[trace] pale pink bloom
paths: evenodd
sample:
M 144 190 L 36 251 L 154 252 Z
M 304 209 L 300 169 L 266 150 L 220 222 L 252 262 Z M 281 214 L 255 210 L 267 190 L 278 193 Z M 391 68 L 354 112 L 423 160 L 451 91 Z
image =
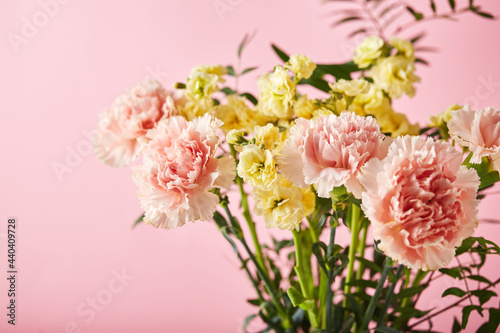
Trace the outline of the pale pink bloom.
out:
M 190 221 L 211 219 L 219 200 L 218 196 L 210 191 L 215 188 L 226 188 L 230 186 L 235 176 L 235 164 L 233 159 L 227 155 L 220 159 L 215 156 L 219 143 L 219 139 L 214 132 L 222 125 L 221 121 L 207 114 L 188 122 L 184 117 L 176 116 L 162 120 L 155 129 L 148 132 L 147 136 L 150 140 L 143 153 L 143 165 L 134 168 L 134 181 L 139 187 L 138 193 L 142 207 L 145 211 L 145 222 L 157 227 L 168 228 L 175 228 L 181 226 Z
M 166 111 L 170 111 L 167 105 L 167 109 L 163 108 L 167 97 L 169 94 L 157 80 L 150 79 L 144 81 L 120 96 L 115 100 L 111 107 L 105 110 L 101 113 L 97 131 L 99 135 L 94 137 L 99 138 L 93 142 L 95 155 L 104 163 L 114 167 L 122 167 L 128 165 L 139 157 L 141 149 L 141 141 L 149 130 L 155 127 L 158 122 L 164 117 Z
M 374 118 L 359 116 L 349 112 L 345 112 L 338 116 L 332 115 L 309 120 L 299 117 L 290 131 L 290 136 L 285 143 L 277 158 L 280 169 L 284 175 L 296 185 L 302 187 L 312 184 L 317 184 L 317 194 L 322 197 L 329 197 L 329 192 L 335 187 L 343 185 L 359 199 L 361 196 L 362 188 L 356 177 L 359 170 L 367 161 L 375 157 L 380 158 L 384 157 L 387 151 L 388 139 L 384 140 L 385 136 L 380 131 L 379 125 Z
M 473 154 L 471 160 L 472 163 L 481 163 L 481 158 L 487 156 L 492 160 L 492 165 L 494 169 L 500 172 L 500 110 L 492 107 L 476 111 L 471 110 L 468 106 L 460 110 L 452 111 L 450 120 L 448 123 L 449 135 L 461 145 L 467 147 Z
M 436 142 L 431 138 L 425 140 L 420 137 L 405 136 L 396 138 L 391 145 L 387 157 L 381 160 L 373 158 L 362 168 L 358 178 L 366 190 L 362 195 L 362 209 L 371 222 L 374 239 L 380 241 L 379 247 L 388 256 L 411 268 L 427 270 L 435 270 L 450 263 L 455 254 L 455 248 L 460 245 L 464 239 L 472 235 L 477 225 L 477 210 L 479 202 L 476 198 L 479 184 L 479 179 L 476 171 L 462 166 L 462 154 L 456 150 L 447 142 Z

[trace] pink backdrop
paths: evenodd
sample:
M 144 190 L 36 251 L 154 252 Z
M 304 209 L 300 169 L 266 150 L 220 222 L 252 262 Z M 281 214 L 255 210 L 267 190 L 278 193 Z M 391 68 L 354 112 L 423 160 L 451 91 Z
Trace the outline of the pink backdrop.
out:
M 306 0 L 129 1 L 24 0 L 0 2 L 0 88 L 1 94 L 0 143 L 3 154 L 1 166 L 0 287 L 0 331 L 5 332 L 241 332 L 242 321 L 253 309 L 244 300 L 252 295 L 251 288 L 228 246 L 211 223 L 189 224 L 177 230 L 166 231 L 144 226 L 131 231 L 130 224 L 141 213 L 130 169 L 114 170 L 102 164 L 90 153 L 87 133 L 95 128 L 98 114 L 120 93 L 148 75 L 156 76 L 167 85 L 183 80 L 192 66 L 207 63 L 235 63 L 237 45 L 245 33 L 257 30 L 257 36 L 244 54 L 244 66 L 258 65 L 263 72 L 278 62 L 268 46 L 274 41 L 291 53 L 305 53 L 318 62 L 342 62 L 350 57 L 354 42 L 345 39 L 346 29 L 332 30 L 329 25 L 333 19 L 324 14 L 333 7 Z M 439 52 L 426 55 L 432 66 L 417 68 L 422 79 L 415 98 L 398 100 L 395 105 L 397 110 L 407 112 L 411 120 L 423 122 L 452 103 L 467 103 L 482 107 L 500 104 L 500 48 L 498 43 L 499 21 L 488 21 L 466 14 L 457 23 L 445 21 L 424 25 L 430 31 L 425 44 L 439 48 Z M 6 324 L 6 226 L 8 216 L 18 219 L 18 317 L 16 327 Z M 492 196 L 482 204 L 481 218 L 497 218 L 498 196 Z M 477 232 L 500 242 L 499 226 L 481 224 Z M 495 14 L 500 14 L 500 6 L 496 0 L 476 0 Z M 450 300 L 427 295 L 426 304 L 438 305 L 449 304 Z M 251 74 L 244 83 L 246 89 L 256 90 L 256 74 Z M 220 15 L 213 7 L 223 2 L 230 9 Z M 53 170 L 55 165 L 66 165 L 65 173 L 59 175 Z M 440 322 L 437 328 L 448 332 L 452 324 Z M 489 275 L 498 276 L 498 269 L 492 267 Z M 476 315 L 471 329 L 479 326 Z M 97 297 L 94 310 L 90 302 Z

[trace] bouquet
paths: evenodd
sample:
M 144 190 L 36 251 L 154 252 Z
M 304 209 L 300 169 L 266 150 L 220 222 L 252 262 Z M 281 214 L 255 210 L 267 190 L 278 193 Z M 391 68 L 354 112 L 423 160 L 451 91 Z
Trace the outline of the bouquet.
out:
M 194 67 L 185 81 L 168 90 L 155 80 L 147 80 L 120 96 L 101 115 L 94 147 L 96 157 L 112 167 L 124 167 L 141 158 L 133 168 L 143 214 L 136 223 L 144 222 L 158 228 L 178 228 L 188 222 L 213 221 L 236 255 L 255 290 L 255 298 L 248 301 L 258 309 L 245 320 L 244 326 L 257 319 L 263 322 L 262 332 L 381 332 L 422 331 L 436 316 L 452 307 L 462 306 L 462 317 L 452 323 L 453 333 L 466 329 L 470 313 L 488 314 L 480 332 L 495 332 L 500 322 L 500 309 L 488 302 L 498 296 L 493 290 L 500 280 L 491 281 L 480 273 L 487 257 L 500 254 L 500 247 L 485 238 L 475 236 L 479 202 L 500 178 L 500 110 L 494 107 L 474 110 L 467 106 L 453 105 L 431 119 L 426 127 L 410 123 L 407 117 L 393 109 L 393 101 L 404 95 L 412 97 L 420 79 L 415 73 L 415 39 L 370 35 L 357 46 L 352 61 L 342 64 L 318 64 L 303 54 L 289 55 L 274 44 L 273 49 L 283 62 L 258 78 L 258 95 L 238 90 L 238 81 L 257 67 L 242 69 L 237 66 L 207 65 Z M 439 275 L 463 281 L 463 288 L 452 287 L 443 291 L 442 297 L 454 297 L 457 301 L 446 309 L 428 309 L 417 301 Z M 263 244 L 256 231 L 256 223 L 290 232 L 290 237 Z M 337 241 L 336 234 L 339 229 L 349 230 L 349 242 Z M 314 98 L 300 91 L 305 86 L 315 88 L 321 96 Z M 238 63 L 251 38 L 247 35 L 238 48 Z M 420 13 L 407 7 L 417 21 Z M 242 214 L 234 213 L 237 203 L 242 207 Z M 462 257 L 471 258 L 465 266 Z M 234 186 L 240 195 L 229 191 Z M 282 265 L 283 259 L 291 265 Z

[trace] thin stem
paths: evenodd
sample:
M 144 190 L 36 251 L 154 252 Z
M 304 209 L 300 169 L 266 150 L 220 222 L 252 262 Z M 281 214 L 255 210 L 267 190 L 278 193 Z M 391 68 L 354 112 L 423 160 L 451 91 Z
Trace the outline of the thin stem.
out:
M 474 306 L 470 292 L 470 289 L 467 280 L 467 278 L 463 272 L 463 267 L 457 255 L 456 259 L 459 265 L 460 269 L 460 273 L 463 277 L 467 292 L 467 293 L 469 296 L 469 298 L 471 306 Z
M 360 218 L 359 220 L 360 211 L 359 207 L 352 203 L 350 207 L 351 211 L 351 243 L 349 247 L 349 252 L 348 256 L 349 258 L 348 269 L 346 277 L 344 290 L 344 294 L 351 294 L 351 287 L 350 283 L 352 282 L 354 275 L 354 268 L 357 246 L 359 239 Z M 347 305 L 347 298 L 344 298 L 344 307 L 348 306 Z
M 297 262 L 296 266 L 298 266 L 302 267 L 303 265 L 302 243 L 301 234 L 300 236 L 300 231 L 298 231 L 294 229 L 292 232 L 295 246 L 296 258 Z
M 259 263 L 264 269 L 267 275 L 268 275 L 266 263 L 263 256 L 261 247 L 256 230 L 256 226 L 252 219 L 248 203 L 248 196 L 244 189 L 243 184 L 243 179 L 236 174 L 236 181 L 238 185 L 240 191 L 241 197 L 241 204 L 243 208 L 243 215 L 246 221 L 250 231 L 254 245 L 256 253 L 257 259 Z M 236 162 L 237 160 L 236 152 L 233 145 L 230 145 L 231 154 Z
M 334 316 L 335 312 L 333 310 L 332 312 L 333 298 L 332 284 L 334 283 L 333 267 L 329 267 L 328 276 L 326 300 L 326 332 L 332 332 L 333 330 Z M 336 226 L 332 226 L 334 227 L 330 227 L 330 239 L 329 244 L 327 250 L 327 259 L 333 255 L 333 251 L 335 242 Z
M 379 319 L 377 323 L 377 326 L 382 326 L 384 323 L 387 312 L 393 297 L 395 287 L 401 276 L 404 270 L 404 266 L 400 264 L 396 273 L 396 279 L 391 285 L 389 289 L 385 299 L 384 304 L 382 311 L 379 316 Z
M 401 330 L 403 325 L 406 325 L 408 320 L 408 315 L 409 314 L 406 313 L 399 315 L 393 323 L 393 327 Z M 425 271 L 419 270 L 415 275 L 415 276 L 412 282 L 411 287 L 415 287 L 419 286 L 421 282 L 427 275 L 429 271 Z M 404 297 L 401 301 L 401 308 L 405 308 L 409 305 L 410 305 L 412 297 Z M 409 280 L 408 278 L 408 284 L 405 286 L 408 287 L 410 278 Z
M 278 296 L 276 291 L 272 283 L 249 247 L 244 237 L 236 237 L 241 242 L 250 258 L 256 267 L 257 271 L 261 278 L 264 282 L 265 287 L 270 295 L 272 300 L 281 319 L 284 327 L 287 328 L 290 324 L 288 317 L 287 317 L 285 308 Z M 230 221 L 232 227 L 236 229 L 241 230 L 240 224 L 237 220 L 232 214 L 226 202 L 221 204 L 225 211 Z
M 435 316 L 440 314 L 452 308 L 453 308 L 461 303 L 469 297 L 469 295 L 466 295 L 454 303 L 442 309 L 423 318 L 417 322 L 408 327 L 408 331 L 415 327 L 428 320 Z M 480 289 L 480 291 L 486 290 L 500 282 L 500 279 L 497 279 L 496 281 L 488 285 L 487 287 Z
M 359 243 L 359 247 L 358 252 L 360 257 L 364 258 L 364 255 L 366 247 L 366 243 L 368 228 L 368 224 L 366 224 L 362 226 L 362 237 L 360 242 Z M 361 262 L 359 262 L 359 266 L 357 271 L 356 272 L 356 280 L 358 280 L 362 279 L 364 271 L 364 264 Z M 361 291 L 362 287 L 358 286 L 356 291 Z
M 369 323 L 373 316 L 377 303 L 390 270 L 392 269 L 392 265 L 387 262 L 391 259 L 386 258 L 383 271 L 380 279 L 373 296 L 372 297 L 369 304 L 362 323 L 360 331 L 361 332 L 368 328 Z
M 395 30 L 394 35 L 398 35 L 399 34 L 403 31 L 419 23 L 426 21 L 437 20 L 435 19 L 449 18 L 453 16 L 459 15 L 471 10 L 468 6 L 467 8 L 463 8 L 458 10 L 452 11 L 442 14 L 434 14 L 431 16 L 424 17 L 418 21 L 416 20 L 411 21 L 401 26 L 400 26 Z
M 245 263 L 245 261 L 242 256 L 233 240 L 231 239 L 229 235 L 223 233 L 224 238 L 229 242 L 231 246 L 234 250 L 237 256 L 245 270 L 255 289 L 257 293 L 259 300 L 259 301 L 263 302 L 264 300 L 258 283 L 253 276 Z
M 295 246 L 296 260 L 295 271 L 297 274 L 302 293 L 309 301 L 314 298 L 311 290 L 308 286 L 309 276 L 305 271 L 302 247 L 302 239 L 300 231 L 294 229 L 292 232 Z M 311 328 L 317 328 L 318 324 L 316 316 L 314 309 L 308 309 L 307 311 L 311 324 Z
M 367 16 L 374 26 L 380 38 L 385 39 L 383 28 L 378 20 L 374 15 L 371 9 L 367 6 L 367 1 L 363 0 L 361 0 L 361 5 Z
M 423 284 L 425 285 L 429 285 L 430 281 L 432 281 L 432 279 L 436 271 L 432 271 L 429 276 L 429 278 L 428 278 L 426 283 Z M 422 293 L 421 291 L 420 293 L 418 293 L 416 298 L 414 302 L 413 301 L 413 305 L 415 308 L 418 301 L 419 300 Z

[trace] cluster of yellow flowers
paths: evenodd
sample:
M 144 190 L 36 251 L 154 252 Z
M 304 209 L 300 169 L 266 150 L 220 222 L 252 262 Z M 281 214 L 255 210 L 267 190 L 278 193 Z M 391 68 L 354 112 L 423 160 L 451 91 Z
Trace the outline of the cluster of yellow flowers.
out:
M 286 137 L 280 134 L 280 129 L 271 122 L 264 126 L 255 126 L 253 133 L 255 137 L 248 141 L 244 136 L 244 131 L 235 129 L 230 131 L 226 136 L 226 140 L 240 152 L 237 173 L 245 182 L 254 187 L 252 194 L 256 202 L 255 213 L 263 216 L 267 227 L 272 228 L 276 227 L 285 230 L 295 229 L 304 218 L 313 212 L 315 205 L 315 196 L 311 188 L 303 189 L 294 185 L 276 171 L 276 157 Z
M 261 75 L 258 80 L 259 95 L 257 105 L 251 105 L 245 96 L 229 89 L 224 103 L 220 104 L 211 96 L 222 89 L 218 86 L 225 82 L 224 76 L 228 74 L 228 68 L 221 66 L 198 66 L 192 70 L 185 85 L 184 102 L 176 105 L 179 114 L 190 120 L 209 112 L 224 122 L 222 129 L 225 133 L 227 142 L 232 145 L 239 154 L 237 173 L 245 182 L 254 187 L 252 194 L 256 203 L 255 213 L 263 216 L 267 226 L 288 230 L 296 228 L 302 220 L 314 211 L 315 197 L 313 188 L 303 189 L 294 185 L 282 176 L 277 168 L 276 157 L 288 136 L 288 131 L 293 125 L 296 118 L 300 117 L 310 119 L 332 114 L 339 115 L 343 112 L 351 112 L 363 116 L 372 116 L 379 122 L 382 131 L 393 137 L 418 134 L 419 126 L 410 123 L 405 115 L 394 111 L 392 107 L 392 99 L 401 97 L 404 92 L 410 97 L 414 95 L 413 84 L 420 79 L 414 75 L 415 54 L 411 42 L 393 37 L 388 44 L 378 37 L 372 36 L 363 41 L 356 49 L 353 61 L 363 70 L 361 78 L 349 80 L 340 79 L 329 85 L 331 89 L 329 97 L 322 99 L 311 99 L 297 92 L 297 86 L 301 80 L 311 78 L 317 66 L 309 57 L 300 54 L 292 55 L 286 63 L 275 67 L 272 72 Z

